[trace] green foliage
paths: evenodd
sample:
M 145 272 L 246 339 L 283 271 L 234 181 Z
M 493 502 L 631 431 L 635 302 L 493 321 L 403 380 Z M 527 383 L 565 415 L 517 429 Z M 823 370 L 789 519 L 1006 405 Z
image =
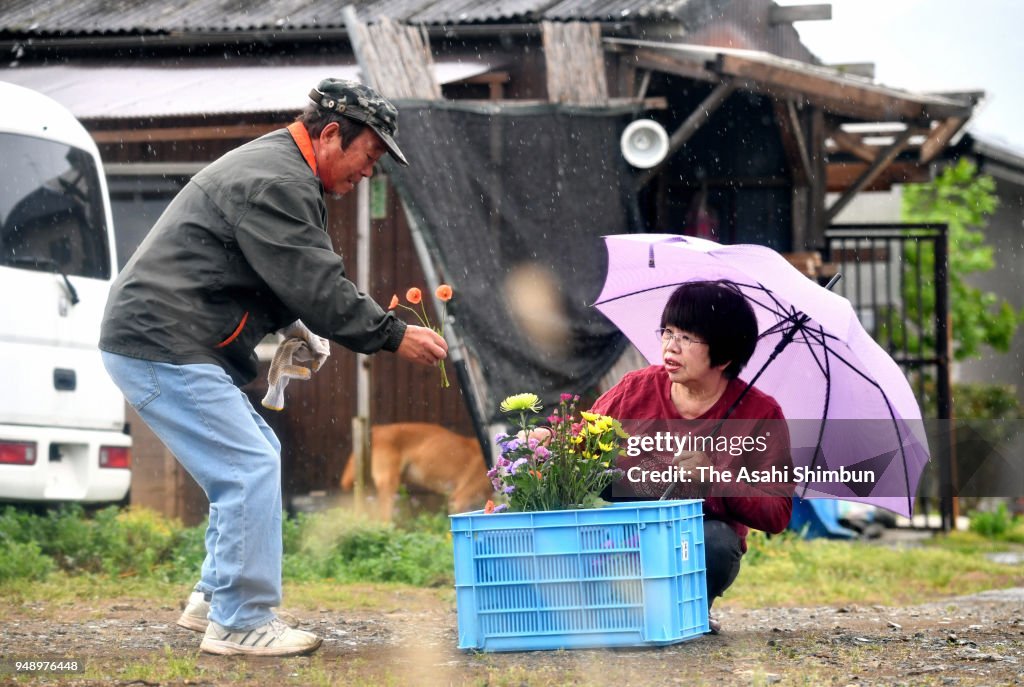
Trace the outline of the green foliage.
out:
M 169 521 L 150 511 L 139 509 L 122 510 L 115 507 L 105 508 L 88 517 L 82 507 L 76 504 L 49 511 L 40 517 L 8 507 L 0 515 L 0 536 L 25 544 L 32 543 L 59 568 L 67 571 L 114 574 L 125 576 L 152 575 L 162 578 L 177 578 L 172 562 L 177 561 L 183 564 L 193 561 L 194 557 L 181 557 L 189 538 L 179 523 Z
M 6 536 L 0 535 L 0 582 L 17 579 L 38 580 L 43 580 L 51 573 L 55 566 L 52 559 L 42 554 L 39 545 L 34 542 L 21 542 L 13 541 Z
M 989 561 L 976 551 L 949 547 L 939 540 L 936 545 L 909 549 L 894 549 L 867 542 L 818 539 L 806 540 L 791 532 L 769 537 L 753 531 L 748 537 L 749 552 L 744 556 L 741 574 L 725 596 L 726 603 L 749 607 L 798 605 L 807 606 L 847 603 L 884 604 L 908 604 L 950 595 L 968 594 L 987 589 L 1019 585 L 1021 577 L 1018 567 Z
M 121 578 L 132 577 L 187 584 L 195 581 L 205 554 L 204 526 L 188 528 L 148 510 L 108 508 L 89 515 L 80 506 L 70 506 L 38 515 L 8 507 L 0 512 L 0 580 L 43 579 L 56 568 L 73 575 L 97 575 Z M 284 576 L 287 581 L 309 581 L 329 578 L 341 581 L 395 582 L 423 586 L 452 583 L 452 551 L 446 518 L 439 515 L 422 515 L 406 523 L 402 529 L 361 519 L 338 509 L 313 515 L 303 514 L 283 520 Z
M 1024 522 L 1020 518 L 1009 513 L 1006 504 L 1000 503 L 995 511 L 989 512 L 975 512 L 970 517 L 969 530 L 989 539 L 999 541 L 1008 541 L 1024 543 Z
M 952 386 L 957 419 L 1012 420 L 1022 418 L 1022 407 L 1016 395 L 1016 388 L 1012 385 L 1007 385 L 980 383 L 959 383 Z
M 995 264 L 992 247 L 986 244 L 982 229 L 998 205 L 993 178 L 978 174 L 975 165 L 962 159 L 956 165 L 948 167 L 933 182 L 907 185 L 904 190 L 902 215 L 905 222 L 947 224 L 949 229 L 948 272 L 954 359 L 965 360 L 980 356 L 983 346 L 1006 353 L 1020 321 L 1024 321 L 1024 311 L 1018 312 L 1006 301 L 994 293 L 982 291 L 966 283 L 965 276 L 991 270 Z M 924 331 L 913 331 L 897 323 L 891 334 L 895 346 L 917 350 L 920 345 L 928 356 L 935 352 L 934 322 L 927 316 L 935 310 L 934 273 L 935 256 L 930 248 L 909 244 L 904 258 L 911 271 L 919 271 L 923 278 L 919 289 L 917 280 L 909 279 L 904 283 L 903 299 L 908 321 L 926 321 Z
M 302 519 L 285 550 L 284 572 L 287 579 L 308 581 L 327 578 L 347 582 L 362 581 L 403 583 L 420 586 L 433 586 L 451 583 L 454 556 L 446 527 L 440 531 L 436 529 L 440 519 L 421 516 L 408 525 L 414 527 L 417 522 L 428 524 L 432 529 L 401 530 L 393 526 L 365 520 L 341 510 L 332 510 Z

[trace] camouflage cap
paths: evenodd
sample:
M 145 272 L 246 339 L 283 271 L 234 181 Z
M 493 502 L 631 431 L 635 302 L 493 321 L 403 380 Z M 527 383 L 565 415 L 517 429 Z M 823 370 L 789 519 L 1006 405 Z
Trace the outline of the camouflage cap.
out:
M 322 109 L 332 111 L 368 125 L 381 139 L 394 159 L 404 166 L 408 166 L 408 162 L 393 138 L 397 133 L 397 124 L 398 112 L 394 105 L 370 87 L 354 81 L 334 78 L 323 79 L 309 94 L 310 99 Z

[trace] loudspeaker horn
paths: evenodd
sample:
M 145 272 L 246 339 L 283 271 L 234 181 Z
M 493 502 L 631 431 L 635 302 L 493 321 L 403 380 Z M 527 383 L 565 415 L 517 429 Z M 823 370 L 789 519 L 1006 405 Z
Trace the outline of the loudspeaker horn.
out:
M 656 166 L 664 159 L 668 152 L 669 146 L 669 137 L 663 126 L 651 119 L 642 119 L 631 122 L 623 131 L 620 141 L 620 149 L 627 162 L 636 168 L 647 169 Z

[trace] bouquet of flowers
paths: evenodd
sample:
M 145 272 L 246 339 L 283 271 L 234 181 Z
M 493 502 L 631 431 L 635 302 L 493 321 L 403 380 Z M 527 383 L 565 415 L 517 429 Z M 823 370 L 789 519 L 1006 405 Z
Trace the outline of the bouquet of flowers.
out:
M 410 287 L 406 293 L 406 300 L 413 305 L 420 305 L 419 312 L 414 308 L 400 302 L 397 293 L 393 295 L 388 308 L 390 310 L 401 307 L 413 313 L 423 327 L 430 328 L 443 338 L 446 319 L 447 303 L 453 298 L 453 290 L 451 286 L 446 284 L 441 284 L 435 291 L 435 295 L 443 304 L 439 327 L 433 326 L 423 303 L 422 291 L 417 287 Z M 441 360 L 438 364 L 440 369 L 441 377 L 441 387 L 446 389 L 450 386 L 445 367 L 445 361 Z
M 499 505 L 489 502 L 485 512 L 561 510 L 600 507 L 606 503 L 599 496 L 604 489 L 622 476 L 623 472 L 615 467 L 616 458 L 623 453 L 623 442 L 628 437 L 617 420 L 607 416 L 577 411 L 578 396 L 563 393 L 558 408 L 546 418 L 548 425 L 543 427 L 542 406 L 536 394 L 524 393 L 507 397 L 500 406 L 501 411 L 508 414 L 516 430 L 511 434 L 500 434 L 495 438 L 502 451 L 494 467 L 488 474 L 496 490 L 508 501 Z

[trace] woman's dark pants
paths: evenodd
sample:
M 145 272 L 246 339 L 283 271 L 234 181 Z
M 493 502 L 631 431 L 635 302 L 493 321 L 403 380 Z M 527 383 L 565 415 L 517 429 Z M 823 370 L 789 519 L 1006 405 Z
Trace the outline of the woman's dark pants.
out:
M 731 527 L 722 521 L 705 519 L 704 524 L 704 532 L 708 606 L 709 610 L 715 599 L 723 594 L 736 578 L 740 569 L 740 562 L 743 555 L 740 538 Z

